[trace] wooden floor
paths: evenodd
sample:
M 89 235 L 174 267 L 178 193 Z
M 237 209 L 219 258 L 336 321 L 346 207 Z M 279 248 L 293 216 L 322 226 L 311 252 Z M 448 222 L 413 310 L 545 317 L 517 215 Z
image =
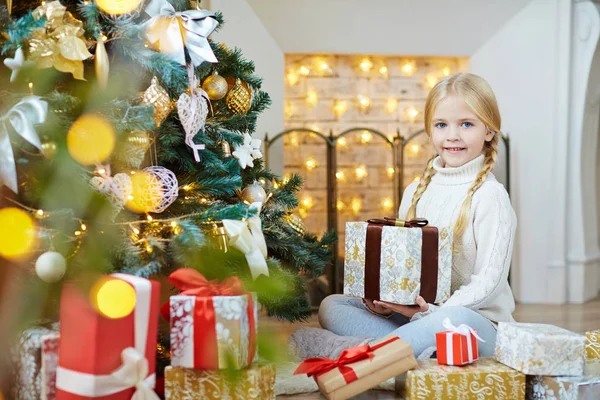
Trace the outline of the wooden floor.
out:
M 576 332 L 583 333 L 590 330 L 600 329 L 600 298 L 580 305 L 518 305 L 514 314 L 515 319 L 519 322 L 531 322 L 552 324 Z M 283 341 L 296 329 L 301 326 L 319 326 L 315 314 L 310 321 L 300 324 L 292 324 L 265 318 L 260 320 L 261 331 L 265 329 L 273 334 Z M 393 393 L 381 391 L 370 391 L 354 398 L 359 400 L 388 399 L 395 399 Z M 282 400 L 291 400 L 304 399 L 308 400 L 325 399 L 318 392 L 300 395 L 286 396 L 277 396 Z

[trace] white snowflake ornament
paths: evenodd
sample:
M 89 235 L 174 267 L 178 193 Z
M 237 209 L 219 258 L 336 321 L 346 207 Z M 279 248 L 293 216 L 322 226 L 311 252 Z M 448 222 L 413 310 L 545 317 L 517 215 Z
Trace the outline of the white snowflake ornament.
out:
M 231 153 L 238 161 L 242 169 L 254 166 L 253 160 L 260 158 L 262 158 L 262 154 L 260 150 L 261 140 L 252 138 L 248 133 L 244 133 L 244 140 L 242 145 L 237 145 L 233 148 L 236 150 Z
M 32 63 L 25 60 L 23 51 L 20 46 L 16 51 L 14 58 L 6 58 L 3 63 L 12 71 L 11 73 L 10 82 L 13 82 L 16 78 L 20 71 L 22 69 L 30 65 Z

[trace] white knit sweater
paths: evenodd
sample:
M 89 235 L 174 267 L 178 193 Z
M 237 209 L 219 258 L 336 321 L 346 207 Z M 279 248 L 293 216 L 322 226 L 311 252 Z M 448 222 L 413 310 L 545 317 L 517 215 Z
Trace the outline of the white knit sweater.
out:
M 513 295 L 507 279 L 510 266 L 516 227 L 516 217 L 505 189 L 490 172 L 486 180 L 473 196 L 468 226 L 459 242 L 461 251 L 453 257 L 451 296 L 442 306 L 464 306 L 477 312 L 491 321 L 496 322 L 514 321 L 512 316 L 515 306 Z M 443 168 L 439 156 L 434 161 L 435 173 L 417 205 L 416 216 L 426 218 L 431 226 L 453 228 L 468 190 L 482 168 L 485 156 L 482 155 L 458 168 Z M 404 192 L 399 211 L 399 218 L 405 219 L 418 183 L 414 182 L 409 185 Z M 418 319 L 436 310 L 438 306 L 430 305 L 428 312 L 416 314 L 412 319 Z

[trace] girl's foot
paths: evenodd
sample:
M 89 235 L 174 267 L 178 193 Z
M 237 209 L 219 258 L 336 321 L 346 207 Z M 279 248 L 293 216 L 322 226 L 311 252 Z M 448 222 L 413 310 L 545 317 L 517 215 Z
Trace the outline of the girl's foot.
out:
M 337 359 L 343 350 L 353 347 L 370 343 L 375 338 L 363 337 L 340 336 L 324 329 L 318 328 L 303 327 L 296 330 L 290 337 L 288 341 L 288 346 L 291 354 L 297 359 L 302 360 L 309 358 L 324 357 L 324 358 Z

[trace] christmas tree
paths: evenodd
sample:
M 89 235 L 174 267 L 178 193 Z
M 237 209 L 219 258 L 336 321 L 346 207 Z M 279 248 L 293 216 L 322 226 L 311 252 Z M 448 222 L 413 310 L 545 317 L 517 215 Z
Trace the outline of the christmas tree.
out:
M 304 232 L 293 212 L 302 180 L 296 175 L 285 182 L 263 166 L 260 141 L 252 138 L 258 116 L 270 105 L 269 95 L 261 91 L 261 79 L 254 74 L 254 66 L 240 51 L 212 41 L 209 34 L 225 26 L 222 15 L 201 9 L 199 4 L 185 0 L 92 0 L 28 1 L 11 2 L 0 13 L 0 44 L 7 68 L 0 77 L 5 83 L 1 103 L 3 124 L 0 128 L 0 182 L 3 186 L 0 204 L 0 254 L 8 264 L 0 291 L 17 284 L 20 295 L 14 306 L 21 310 L 22 322 L 44 317 L 57 321 L 58 299 L 64 281 L 72 281 L 91 286 L 100 274 L 120 272 L 156 279 L 184 266 L 199 270 L 208 280 L 239 276 L 248 291 L 255 292 L 268 314 L 292 321 L 306 318 L 311 310 L 305 295 L 304 276 L 319 276 L 328 266 L 333 233 L 320 238 Z

